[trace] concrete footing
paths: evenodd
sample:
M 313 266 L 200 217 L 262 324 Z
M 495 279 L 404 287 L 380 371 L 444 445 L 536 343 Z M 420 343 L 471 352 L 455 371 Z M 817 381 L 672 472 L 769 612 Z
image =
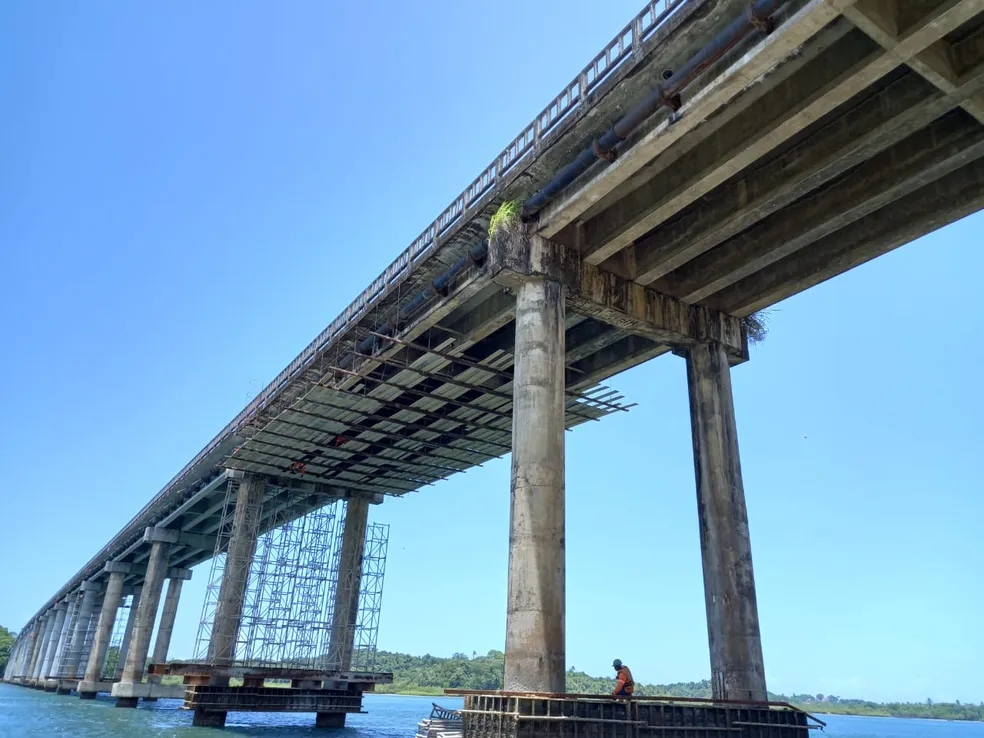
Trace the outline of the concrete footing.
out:
M 185 695 L 185 686 L 181 684 L 172 684 L 166 685 L 150 682 L 133 683 L 125 682 L 118 682 L 112 686 L 111 695 L 118 700 L 141 699 L 149 700 L 164 699 L 183 699 Z
M 98 681 L 98 682 L 83 680 L 77 684 L 76 689 L 81 699 L 94 699 L 97 693 L 111 693 L 115 683 L 111 681 Z

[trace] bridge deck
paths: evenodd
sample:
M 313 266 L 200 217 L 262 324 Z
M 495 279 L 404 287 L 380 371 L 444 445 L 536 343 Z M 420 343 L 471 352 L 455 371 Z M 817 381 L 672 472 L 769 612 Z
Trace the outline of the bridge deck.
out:
M 620 143 L 615 162 L 599 161 L 536 214 L 539 233 L 578 252 L 584 262 L 688 303 L 702 304 L 741 316 L 756 312 L 984 206 L 984 3 L 980 0 L 909 0 L 905 1 L 793 0 L 772 16 L 772 33 L 753 32 L 730 45 L 684 90 L 678 112 L 657 111 Z M 213 490 L 223 469 L 267 472 L 297 491 L 299 512 L 344 489 L 400 495 L 509 451 L 514 299 L 473 264 L 431 294 L 399 328 L 398 339 L 373 344 L 374 335 L 484 235 L 490 214 L 502 200 L 530 196 L 636 103 L 746 14 L 748 2 L 736 0 L 680 0 L 650 4 L 348 309 L 317 338 L 47 604 L 44 610 L 115 557 L 144 560 L 143 527 L 166 521 L 191 532 L 213 535 L 221 509 Z M 568 426 L 619 410 L 622 399 L 594 389 L 605 378 L 671 350 L 668 345 L 572 310 L 567 323 Z M 206 546 L 186 549 L 184 565 L 196 563 L 212 554 Z

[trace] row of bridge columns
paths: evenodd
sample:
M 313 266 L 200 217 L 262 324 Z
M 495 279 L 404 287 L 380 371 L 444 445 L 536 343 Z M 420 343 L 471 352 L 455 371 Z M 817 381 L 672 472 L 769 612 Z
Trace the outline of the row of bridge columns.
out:
M 167 569 L 166 549 L 154 542 L 143 585 L 126 591 L 124 580 L 133 570 L 132 563 L 108 562 L 103 570 L 108 577 L 105 587 L 95 578 L 85 581 L 77 593 L 58 603 L 32 625 L 18 638 L 4 674 L 5 681 L 19 680 L 23 683 L 67 693 L 74 687 L 83 699 L 93 699 L 99 691 L 107 691 L 110 681 L 114 692 L 123 684 L 125 695 L 117 700 L 118 706 L 134 706 L 137 700 L 127 694 L 126 685 L 134 685 L 142 682 L 161 590 L 166 577 L 169 582 L 168 597 L 158 630 L 154 656 L 162 661 L 166 660 L 182 583 L 191 577 L 191 570 L 179 568 Z M 107 679 L 103 679 L 103 672 L 110 646 L 118 610 L 126 594 L 132 594 L 131 606 L 120 646 L 117 670 Z M 148 529 L 146 536 L 170 536 L 173 532 Z M 89 648 L 81 681 L 77 677 L 87 644 Z
M 143 539 L 150 543 L 150 552 L 141 585 L 129 589 L 133 596 L 122 638 L 116 672 L 104 680 L 103 674 L 119 609 L 126 594 L 125 579 L 135 573 L 133 564 L 115 561 L 104 566 L 105 586 L 95 578 L 83 583 L 80 592 L 59 603 L 33 623 L 17 639 L 3 678 L 69 692 L 73 685 L 84 700 L 110 688 L 118 707 L 135 707 L 139 699 L 155 699 L 154 685 L 160 684 L 160 677 L 152 674 L 144 684 L 145 668 L 165 581 L 169 582 L 152 657 L 153 664 L 166 662 L 183 581 L 191 578 L 191 570 L 168 567 L 168 553 L 181 536 L 179 531 L 147 527 Z M 208 660 L 213 666 L 227 666 L 234 662 L 249 572 L 257 544 L 257 520 L 266 484 L 264 478 L 247 473 L 239 484 L 233 522 L 209 645 Z M 338 672 L 351 669 L 369 505 L 369 499 L 353 496 L 347 500 L 341 553 L 339 582 L 329 640 L 329 659 Z M 196 725 L 224 725 L 225 713 L 195 712 Z M 91 642 L 81 681 L 77 679 L 81 656 L 91 632 Z M 212 685 L 228 686 L 228 677 L 212 677 Z
M 536 251 L 549 246 L 534 236 L 527 263 L 540 267 L 509 276 L 509 285 L 517 295 L 516 314 L 508 588 L 504 686 L 507 691 L 565 692 L 565 291 L 565 277 L 550 268 L 550 259 Z M 686 360 L 712 684 L 714 698 L 760 701 L 767 699 L 747 517 L 740 462 L 728 354 L 720 343 L 695 341 L 676 349 Z

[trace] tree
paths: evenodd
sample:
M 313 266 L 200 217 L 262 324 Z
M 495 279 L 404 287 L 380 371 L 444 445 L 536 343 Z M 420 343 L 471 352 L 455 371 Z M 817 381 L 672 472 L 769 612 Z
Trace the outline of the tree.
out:
M 17 634 L 0 625 L 0 673 L 5 669 L 9 659 L 11 650 Z

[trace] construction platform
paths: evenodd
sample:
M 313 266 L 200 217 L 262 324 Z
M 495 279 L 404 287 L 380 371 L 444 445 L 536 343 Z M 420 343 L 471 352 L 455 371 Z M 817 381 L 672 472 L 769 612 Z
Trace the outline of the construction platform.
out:
M 805 738 L 811 729 L 824 727 L 824 723 L 811 715 L 787 703 L 735 701 L 664 697 L 634 697 L 630 699 L 595 695 L 447 690 L 445 694 L 464 697 L 464 705 L 461 711 L 463 738 L 540 738 L 546 736 L 558 738 L 636 738 L 640 736 L 664 738 Z
M 184 701 L 183 709 L 195 710 L 194 724 L 200 726 L 223 726 L 227 712 L 237 711 L 260 712 L 304 712 L 317 714 L 316 723 L 317 727 L 343 727 L 346 714 L 362 713 L 362 697 L 365 692 L 374 690 L 376 684 L 392 683 L 392 673 L 351 671 L 345 672 L 293 668 L 246 666 L 221 666 L 191 662 L 174 662 L 165 664 L 151 664 L 147 672 L 154 675 L 178 675 L 183 677 Z M 241 680 L 241 684 L 234 686 L 229 683 L 234 679 Z M 267 681 L 282 682 L 272 686 L 267 686 Z

